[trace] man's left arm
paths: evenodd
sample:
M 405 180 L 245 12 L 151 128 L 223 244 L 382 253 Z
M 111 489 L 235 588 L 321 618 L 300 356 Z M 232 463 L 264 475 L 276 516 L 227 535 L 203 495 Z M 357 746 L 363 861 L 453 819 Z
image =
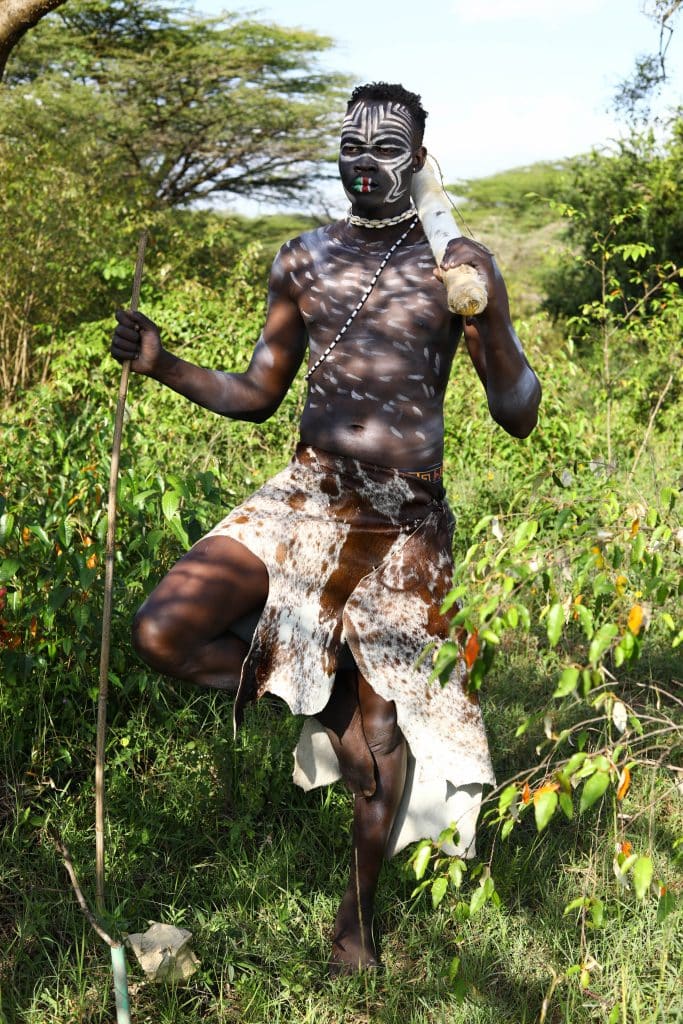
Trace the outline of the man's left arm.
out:
M 444 270 L 463 264 L 473 265 L 486 283 L 488 298 L 486 310 L 478 316 L 464 319 L 464 336 L 471 359 L 486 391 L 489 409 L 493 419 L 511 435 L 523 438 L 529 435 L 535 426 L 541 397 L 540 383 L 530 366 L 511 322 L 507 292 L 503 278 L 490 251 L 484 246 L 468 238 L 458 238 L 449 242 L 439 269 Z

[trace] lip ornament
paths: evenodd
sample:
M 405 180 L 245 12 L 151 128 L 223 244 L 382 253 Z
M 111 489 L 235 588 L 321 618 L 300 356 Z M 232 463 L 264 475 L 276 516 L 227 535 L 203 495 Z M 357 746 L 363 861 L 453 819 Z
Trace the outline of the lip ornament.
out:
M 374 188 L 374 182 L 369 178 L 364 176 L 360 176 L 355 178 L 352 184 L 353 191 L 360 193 L 369 193 Z

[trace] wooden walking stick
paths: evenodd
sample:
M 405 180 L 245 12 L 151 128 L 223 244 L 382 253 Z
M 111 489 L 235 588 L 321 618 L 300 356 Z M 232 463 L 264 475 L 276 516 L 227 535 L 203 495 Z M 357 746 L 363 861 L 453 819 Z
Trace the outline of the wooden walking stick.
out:
M 96 906 L 100 915 L 104 910 L 105 857 L 104 852 L 104 771 L 108 686 L 108 677 L 111 631 L 113 581 L 115 548 L 116 506 L 118 475 L 124 416 L 130 368 L 130 361 L 123 362 L 116 412 L 110 470 L 105 558 L 105 581 L 99 679 L 95 773 L 96 843 Z M 144 230 L 139 240 L 130 307 L 134 311 L 138 308 L 147 236 Z

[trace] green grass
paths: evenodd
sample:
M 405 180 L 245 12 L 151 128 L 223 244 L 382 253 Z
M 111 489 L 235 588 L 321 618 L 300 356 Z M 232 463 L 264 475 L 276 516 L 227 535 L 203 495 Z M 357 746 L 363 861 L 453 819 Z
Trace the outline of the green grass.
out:
M 683 1011 L 678 981 L 683 916 L 679 909 L 658 925 L 655 903 L 618 890 L 611 868 L 615 831 L 608 802 L 539 838 L 529 819 L 503 843 L 483 828 L 479 855 L 491 864 L 501 902 L 464 921 L 454 895 L 433 912 L 428 896 L 411 902 L 413 882 L 404 853 L 386 866 L 376 913 L 385 970 L 377 975 L 329 982 L 326 971 L 331 922 L 345 882 L 351 807 L 340 788 L 304 794 L 290 784 L 291 751 L 299 723 L 270 706 L 254 708 L 236 745 L 232 744 L 229 699 L 170 688 L 167 705 L 146 701 L 127 722 L 115 722 L 109 734 L 107 863 L 110 925 L 121 931 L 143 930 L 150 919 L 190 928 L 202 969 L 186 987 L 163 987 L 146 983 L 129 955 L 129 973 L 135 1022 L 369 1021 L 463 1024 L 538 1021 L 545 995 L 557 977 L 546 1020 L 556 1022 L 606 1021 L 613 1006 L 621 1007 L 615 1020 L 643 1024 L 674 1022 Z M 0 969 L 1 1009 L 8 1023 L 40 1024 L 112 1020 L 108 953 L 82 917 L 49 836 L 58 833 L 68 843 L 85 891 L 93 894 L 93 780 L 64 771 L 56 779 L 6 778 L 3 806 L 11 821 L 17 808 L 30 806 L 32 817 L 8 830 L 1 861 L 0 933 L 4 954 Z M 506 777 L 529 761 L 535 737 L 513 738 L 511 726 L 537 701 L 544 679 L 530 676 L 528 653 L 518 649 L 488 687 L 485 712 L 498 774 Z M 671 844 L 683 827 L 681 805 L 665 769 L 642 772 L 624 804 L 630 838 L 652 850 L 658 876 L 674 879 Z M 598 894 L 605 900 L 605 922 L 599 930 L 583 929 L 576 912 L 564 917 L 564 907 L 575 896 Z M 459 1000 L 446 972 L 454 955 L 460 956 L 463 997 Z M 585 992 L 567 970 L 586 961 L 593 965 Z

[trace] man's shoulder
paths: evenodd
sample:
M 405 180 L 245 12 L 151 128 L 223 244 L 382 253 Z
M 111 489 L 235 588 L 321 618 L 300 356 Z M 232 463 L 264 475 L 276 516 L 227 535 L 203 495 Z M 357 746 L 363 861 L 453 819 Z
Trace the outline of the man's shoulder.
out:
M 334 228 L 337 226 L 338 222 L 329 222 L 308 230 L 288 240 L 281 248 L 280 252 L 293 251 L 314 251 L 318 249 L 323 245 L 328 244 L 331 239 Z
M 334 240 L 336 222 L 331 222 L 306 231 L 290 239 L 281 246 L 274 260 L 272 271 L 273 278 L 290 277 L 294 273 L 307 270 L 312 271 L 320 266 L 322 261 L 326 259 Z

